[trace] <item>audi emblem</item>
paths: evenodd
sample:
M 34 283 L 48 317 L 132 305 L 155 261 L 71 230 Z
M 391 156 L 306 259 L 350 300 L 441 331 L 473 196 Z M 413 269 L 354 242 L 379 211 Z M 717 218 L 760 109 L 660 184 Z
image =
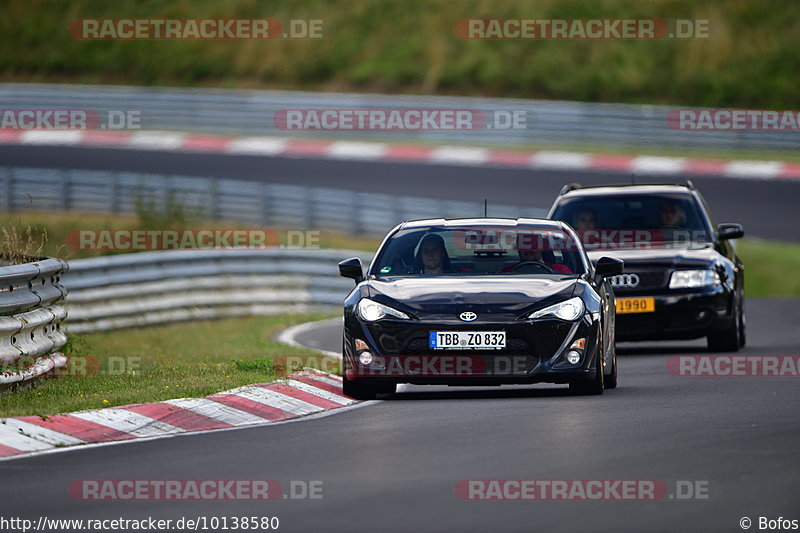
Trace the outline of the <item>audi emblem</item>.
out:
M 640 282 L 639 276 L 635 274 L 623 274 L 610 277 L 610 282 L 612 287 L 617 288 L 634 288 L 638 286 Z
M 477 314 L 473 312 L 469 311 L 465 311 L 467 312 L 462 312 L 459 316 L 459 317 L 462 321 L 469 322 L 473 321 L 477 319 Z

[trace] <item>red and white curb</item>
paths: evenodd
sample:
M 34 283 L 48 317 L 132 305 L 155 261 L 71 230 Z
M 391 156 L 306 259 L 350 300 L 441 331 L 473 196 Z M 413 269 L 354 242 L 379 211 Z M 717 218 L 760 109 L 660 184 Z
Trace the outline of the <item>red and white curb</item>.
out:
M 453 146 L 427 146 L 366 142 L 295 139 L 265 136 L 250 136 L 232 137 L 172 132 L 150 131 L 125 132 L 102 130 L 0 130 L 0 144 L 43 145 L 61 145 L 229 154 L 240 155 L 298 157 L 345 160 L 380 161 L 476 166 L 568 170 L 588 170 L 633 173 L 643 175 L 678 175 L 713 176 L 746 179 L 800 179 L 800 163 L 649 156 L 633 156 L 554 151 L 501 150 Z
M 280 422 L 353 405 L 359 402 L 343 395 L 341 377 L 313 370 L 305 370 L 280 381 L 246 386 L 214 394 L 204 398 L 185 398 L 145 404 L 138 404 L 60 414 L 43 418 L 39 416 L 25 416 L 0 419 L 0 460 L 53 451 L 66 447 L 170 436 L 202 431 L 220 430 Z

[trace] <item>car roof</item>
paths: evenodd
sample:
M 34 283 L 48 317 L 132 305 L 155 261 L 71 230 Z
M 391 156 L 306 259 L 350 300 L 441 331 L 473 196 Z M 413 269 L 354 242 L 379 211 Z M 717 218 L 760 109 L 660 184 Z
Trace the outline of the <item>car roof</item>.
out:
M 614 184 L 591 186 L 582 186 L 578 184 L 571 184 L 564 187 L 559 196 L 568 196 L 572 197 L 579 196 L 629 195 L 646 194 L 690 194 L 695 190 L 693 185 L 689 181 L 687 184 L 663 183 L 637 184 Z
M 549 219 L 531 218 L 503 218 L 479 217 L 481 218 L 426 219 L 406 221 L 401 224 L 399 229 L 418 228 L 432 226 L 455 227 L 468 227 L 477 225 L 486 226 L 515 227 L 531 225 L 558 230 L 563 229 L 563 223 Z

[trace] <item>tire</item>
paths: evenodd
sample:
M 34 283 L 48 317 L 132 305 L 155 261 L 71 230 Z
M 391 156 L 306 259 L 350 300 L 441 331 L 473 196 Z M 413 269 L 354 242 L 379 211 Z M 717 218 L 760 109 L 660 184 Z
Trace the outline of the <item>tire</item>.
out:
M 744 342 L 743 329 L 743 313 L 741 304 L 737 299 L 735 304 L 734 317 L 729 326 L 722 331 L 710 333 L 707 337 L 707 345 L 709 350 L 713 352 L 737 352 Z
M 570 391 L 579 395 L 599 395 L 603 394 L 604 388 L 604 380 L 602 363 L 600 355 L 596 359 L 596 374 L 594 378 L 590 380 L 583 380 L 571 382 L 569 385 Z
M 377 388 L 368 384 L 359 383 L 349 380 L 345 377 L 343 377 L 343 394 L 357 400 L 374 400 L 378 393 Z
M 380 394 L 393 394 L 396 389 L 396 383 L 364 383 L 354 382 L 343 376 L 343 394 L 354 399 L 361 400 L 373 400 Z
M 739 320 L 739 347 L 741 348 L 745 347 L 746 343 L 746 321 L 745 304 L 742 296 L 740 297 Z
M 617 386 L 617 358 L 616 354 L 615 343 L 612 349 L 612 370 L 610 375 L 605 378 L 604 385 L 604 389 L 615 389 Z

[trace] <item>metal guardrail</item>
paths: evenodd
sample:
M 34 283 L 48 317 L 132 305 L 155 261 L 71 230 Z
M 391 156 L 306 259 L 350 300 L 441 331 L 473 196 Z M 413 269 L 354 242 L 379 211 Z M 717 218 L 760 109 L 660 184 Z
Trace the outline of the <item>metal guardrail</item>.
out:
M 70 270 L 64 277 L 64 284 L 68 289 L 69 331 L 76 333 L 161 324 L 180 321 L 255 315 L 265 315 L 337 309 L 354 284 L 338 275 L 337 262 L 357 255 L 365 262 L 371 261 L 371 254 L 344 250 L 301 250 L 281 249 L 247 250 L 228 249 L 224 250 L 190 250 L 145 252 L 70 261 Z
M 58 350 L 66 344 L 67 338 L 63 328 L 63 323 L 67 313 L 62 301 L 67 293 L 61 282 L 61 277 L 68 267 L 61 259 L 44 259 L 19 265 L 0 266 L 0 369 L 0 387 L 6 387 L 41 376 L 66 364 L 66 358 Z
M 666 123 L 667 113 L 674 108 L 665 106 L 594 103 L 561 101 L 484 98 L 350 94 L 274 91 L 224 90 L 115 86 L 23 84 L 0 84 L 0 101 L 6 109 L 83 109 L 96 111 L 102 115 L 111 110 L 132 110 L 141 112 L 142 129 L 177 130 L 227 134 L 308 135 L 314 132 L 292 132 L 278 129 L 272 121 L 276 112 L 292 109 L 476 109 L 492 117 L 496 111 L 521 111 L 527 119 L 525 129 L 487 129 L 447 132 L 425 131 L 380 132 L 335 131 L 336 137 L 369 137 L 393 140 L 416 140 L 438 142 L 463 142 L 490 145 L 518 143 L 534 143 L 542 145 L 586 144 L 594 146 L 673 147 L 701 147 L 719 149 L 752 149 L 795 150 L 800 148 L 800 137 L 792 133 L 760 131 L 687 131 L 672 129 Z
M 322 229 L 356 235 L 382 235 L 401 221 L 426 218 L 483 216 L 484 206 L 478 202 L 453 201 L 376 193 L 358 192 L 341 189 L 280 184 L 252 181 L 100 171 L 0 167 L 0 212 L 27 209 L 50 211 L 75 211 L 134 215 L 139 200 L 157 209 L 166 209 L 170 199 L 193 212 L 201 219 L 220 220 L 270 227 Z M 490 217 L 545 217 L 547 210 L 543 208 L 490 204 L 488 210 Z

